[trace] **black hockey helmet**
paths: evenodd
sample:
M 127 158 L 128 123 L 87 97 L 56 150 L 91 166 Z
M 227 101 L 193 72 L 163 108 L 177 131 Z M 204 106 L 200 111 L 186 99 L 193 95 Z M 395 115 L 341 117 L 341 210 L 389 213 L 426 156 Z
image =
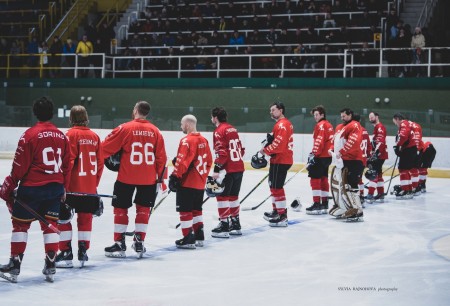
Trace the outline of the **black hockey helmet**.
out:
M 365 177 L 369 180 L 371 181 L 375 180 L 378 176 L 378 172 L 376 170 L 372 169 L 369 168 L 365 173 Z
M 267 165 L 267 160 L 266 160 L 264 155 L 259 152 L 256 153 L 256 154 L 252 156 L 251 161 L 251 166 L 256 169 L 260 169 L 266 167 Z
M 391 194 L 396 194 L 400 193 L 402 189 L 401 190 L 401 185 L 395 185 L 393 188 L 393 192 L 392 190 Z
M 105 159 L 104 164 L 109 170 L 116 172 L 118 172 L 120 166 L 120 162 L 122 151 L 120 151 L 115 154 L 110 156 L 109 158 Z
M 220 185 L 217 181 L 217 180 L 210 176 L 208 176 L 206 185 L 205 189 L 207 196 L 211 197 L 215 197 L 223 192 L 225 186 L 223 182 Z

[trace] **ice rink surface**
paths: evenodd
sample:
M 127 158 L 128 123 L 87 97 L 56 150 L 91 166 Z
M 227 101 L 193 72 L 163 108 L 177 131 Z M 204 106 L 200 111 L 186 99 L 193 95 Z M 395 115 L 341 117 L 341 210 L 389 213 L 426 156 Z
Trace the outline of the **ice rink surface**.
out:
M 54 283 L 46 283 L 41 272 L 44 262 L 43 239 L 38 223 L 34 222 L 29 232 L 28 243 L 17 285 L 0 279 L 0 305 L 244 305 L 425 305 L 429 306 L 450 305 L 450 195 L 448 179 L 429 179 L 427 183 L 428 192 L 411 200 L 399 201 L 389 194 L 384 204 L 367 204 L 364 212 L 365 222 L 349 223 L 335 219 L 329 215 L 311 216 L 305 214 L 305 208 L 311 204 L 311 192 L 307 173 L 299 173 L 286 187 L 288 205 L 295 197 L 300 196 L 303 205 L 302 212 L 288 211 L 290 223 L 287 228 L 270 228 L 262 216 L 263 212 L 272 209 L 269 200 L 257 210 L 240 212 L 243 236 L 229 239 L 211 238 L 210 232 L 217 224 L 216 200 L 211 199 L 204 204 L 205 246 L 194 250 L 179 250 L 174 247 L 174 240 L 181 238 L 181 231 L 175 227 L 179 221 L 175 208 L 175 195 L 171 193 L 151 217 L 146 241 L 147 253 L 138 261 L 131 247 L 132 239 L 127 237 L 127 259 L 105 258 L 103 248 L 113 243 L 113 217 L 109 199 L 105 199 L 105 213 L 94 221 L 91 248 L 88 252 L 89 260 L 82 270 L 75 259 L 73 269 L 58 269 Z M 10 217 L 4 202 L 0 200 L 0 263 L 5 264 L 9 260 L 11 229 Z M 267 172 L 263 171 L 245 171 L 241 197 L 247 194 Z M 241 206 L 246 207 L 254 206 L 269 195 L 268 185 L 265 181 Z M 98 192 L 111 195 L 116 175 L 106 168 Z M 10 172 L 11 160 L 0 160 L 0 180 Z M 130 222 L 128 230 L 133 230 L 135 212 L 132 207 Z M 75 230 L 73 244 L 76 253 L 76 223 L 72 221 Z M 392 185 L 399 184 L 398 177 Z

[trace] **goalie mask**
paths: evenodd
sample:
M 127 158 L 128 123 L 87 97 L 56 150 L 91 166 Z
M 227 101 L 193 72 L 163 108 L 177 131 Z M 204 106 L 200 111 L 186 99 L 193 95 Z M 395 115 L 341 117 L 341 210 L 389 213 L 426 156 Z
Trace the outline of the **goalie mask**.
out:
M 212 197 L 216 197 L 216 196 L 221 194 L 224 190 L 224 184 L 219 184 L 215 179 L 210 176 L 208 176 L 208 177 L 205 189 L 207 196 Z
M 104 164 L 109 170 L 116 172 L 118 172 L 120 167 L 120 161 L 122 152 L 120 151 L 115 154 L 110 156 L 109 158 L 105 159 Z
M 365 177 L 369 180 L 371 181 L 375 180 L 378 176 L 378 174 L 376 170 L 372 169 L 368 169 L 365 173 Z
M 256 169 L 260 169 L 266 167 L 267 165 L 267 161 L 263 155 L 258 152 L 256 154 L 252 156 L 251 161 L 251 166 Z

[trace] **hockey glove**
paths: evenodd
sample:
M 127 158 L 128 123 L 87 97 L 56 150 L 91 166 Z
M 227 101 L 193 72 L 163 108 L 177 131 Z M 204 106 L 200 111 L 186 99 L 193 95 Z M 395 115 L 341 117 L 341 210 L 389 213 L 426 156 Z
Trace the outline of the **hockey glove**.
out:
M 264 147 L 266 147 L 273 143 L 274 138 L 272 134 L 268 133 L 267 134 L 266 139 L 262 142 L 264 145 Z
M 11 176 L 7 176 L 4 181 L 3 184 L 0 189 L 0 198 L 2 198 L 6 202 L 11 201 L 11 199 L 13 196 L 13 192 L 17 185 L 14 181 Z
M 401 147 L 396 145 L 396 146 L 393 147 L 394 151 L 397 156 L 400 156 L 401 148 Z
M 308 155 L 307 166 L 308 171 L 310 167 L 316 163 L 315 157 L 313 153 L 311 153 Z
M 177 192 L 178 188 L 181 186 L 181 182 L 179 178 L 174 175 L 170 175 L 169 180 L 169 187 L 170 191 L 175 192 Z

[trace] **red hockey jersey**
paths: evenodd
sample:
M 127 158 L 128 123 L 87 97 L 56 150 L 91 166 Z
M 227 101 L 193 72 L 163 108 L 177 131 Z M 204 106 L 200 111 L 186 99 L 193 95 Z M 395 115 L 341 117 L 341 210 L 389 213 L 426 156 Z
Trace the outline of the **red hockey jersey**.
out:
M 413 141 L 415 144 L 415 145 L 419 151 L 422 151 L 423 147 L 422 134 L 422 129 L 420 125 L 420 124 L 417 123 L 412 121 L 409 121 L 410 126 L 412 135 Z
M 163 137 L 158 128 L 148 121 L 143 119 L 135 119 L 131 121 L 120 125 L 111 132 L 102 143 L 104 159 L 122 150 L 122 152 L 117 180 L 123 183 L 134 185 L 151 185 L 156 184 L 158 178 L 163 172 L 167 159 Z
M 361 149 L 362 137 L 362 128 L 359 122 L 355 121 L 352 121 L 347 124 L 338 125 L 336 128 L 336 131 L 334 139 L 334 151 L 340 152 L 342 160 L 359 160 L 364 162 L 363 154 L 363 150 Z
M 372 151 L 372 146 L 370 140 L 370 138 L 368 132 L 365 128 L 361 126 L 362 130 L 362 135 L 361 148 L 363 156 L 363 164 L 366 165 L 367 165 L 367 159 L 369 158 Z
M 73 192 L 96 193 L 97 189 L 104 167 L 104 162 L 103 153 L 101 147 L 101 142 L 98 135 L 87 127 L 81 126 L 75 126 L 68 130 L 66 134 L 70 145 L 70 160 L 71 174 L 69 191 Z
M 50 122 L 38 122 L 36 125 L 28 129 L 21 137 L 18 143 L 14 158 L 11 174 L 12 179 L 24 186 L 42 186 L 54 182 L 63 184 L 67 191 L 70 178 L 70 152 L 69 143 L 65 135 Z
M 180 140 L 176 160 L 172 174 L 179 178 L 183 187 L 197 189 L 204 189 L 205 187 L 207 178 L 212 164 L 212 156 L 208 141 L 200 133 L 196 132 L 187 135 Z
M 239 136 L 236 128 L 226 122 L 220 124 L 215 130 L 213 134 L 213 142 L 215 154 L 215 158 L 214 163 L 221 169 L 225 169 L 227 173 L 242 172 L 244 171 L 244 165 L 243 158 L 245 151 L 239 138 Z
M 403 149 L 412 147 L 416 146 L 416 144 L 413 138 L 413 132 L 411 131 L 411 127 L 408 120 L 402 120 L 400 123 L 397 136 L 397 140 L 396 145 L 400 147 L 400 145 Z
M 276 122 L 273 128 L 272 133 L 274 140 L 271 144 L 264 148 L 264 153 L 271 156 L 270 162 L 274 164 L 293 164 L 293 126 L 290 121 L 286 118 L 282 118 Z
M 328 152 L 332 146 L 333 136 L 334 138 L 334 132 L 333 127 L 327 120 L 323 119 L 316 124 L 314 129 L 313 136 L 314 142 L 312 152 L 316 157 L 330 157 L 330 154 Z
M 372 151 L 378 150 L 379 154 L 378 159 L 384 160 L 388 159 L 387 147 L 386 142 L 386 138 L 387 134 L 385 126 L 381 123 L 379 123 L 374 126 L 373 136 L 372 140 L 375 146 Z

